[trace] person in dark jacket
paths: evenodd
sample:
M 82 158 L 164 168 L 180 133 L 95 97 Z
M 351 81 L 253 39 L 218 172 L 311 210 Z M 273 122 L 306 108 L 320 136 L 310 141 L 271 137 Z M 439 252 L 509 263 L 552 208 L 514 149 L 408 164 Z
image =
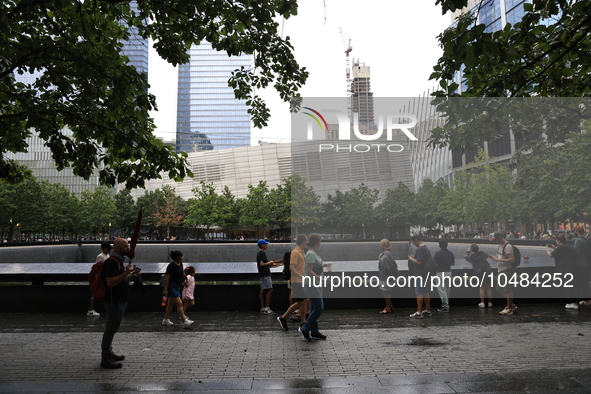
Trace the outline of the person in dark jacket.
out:
M 557 246 L 551 245 L 546 245 L 547 255 L 555 259 L 555 264 L 558 272 L 563 274 L 563 278 L 567 281 L 568 275 L 572 275 L 573 281 L 572 280 L 573 286 L 564 288 L 565 292 L 566 309 L 579 310 L 579 304 L 575 298 L 581 295 L 581 289 L 584 289 L 586 285 L 586 278 L 580 274 L 580 265 L 578 264 L 579 258 L 577 251 L 573 246 L 567 243 L 565 234 L 559 234 L 556 240 Z M 551 247 L 553 250 L 549 251 Z
M 439 286 L 437 288 L 441 301 L 442 306 L 437 310 L 440 312 L 449 312 L 449 302 L 451 287 L 451 266 L 455 264 L 455 257 L 452 252 L 447 249 L 449 243 L 445 240 L 441 240 L 439 243 L 440 250 L 434 254 L 433 258 L 437 264 L 437 275 L 440 280 Z
M 472 244 L 468 249 L 464 258 L 473 265 L 473 274 L 481 279 L 484 274 L 487 278 L 491 273 L 491 267 L 487 260 L 488 254 L 485 253 L 479 250 L 479 246 L 476 244 Z M 489 281 L 485 279 L 482 282 L 482 286 L 479 288 L 480 302 L 477 307 L 486 308 L 485 299 L 485 295 L 488 297 L 488 306 L 489 308 L 493 306 L 492 301 L 492 288 Z

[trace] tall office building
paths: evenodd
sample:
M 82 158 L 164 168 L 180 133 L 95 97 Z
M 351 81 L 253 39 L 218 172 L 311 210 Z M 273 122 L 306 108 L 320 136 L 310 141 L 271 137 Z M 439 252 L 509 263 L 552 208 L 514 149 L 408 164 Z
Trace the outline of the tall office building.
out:
M 177 111 L 177 151 L 194 152 L 204 150 L 232 148 L 250 146 L 250 117 L 248 113 L 248 108 L 245 101 L 235 99 L 233 89 L 228 86 L 228 80 L 231 76 L 231 72 L 242 67 L 247 69 L 252 67 L 252 57 L 248 55 L 230 57 L 224 52 L 216 51 L 208 42 L 192 47 L 189 52 L 190 62 L 179 67 Z
M 52 183 L 58 183 L 65 187 L 77 197 L 81 197 L 83 191 L 88 190 L 93 191 L 99 184 L 98 171 L 93 172 L 88 181 L 73 174 L 72 168 L 66 168 L 62 171 L 58 171 L 55 163 L 51 156 L 51 151 L 45 144 L 44 140 L 40 138 L 37 132 L 33 130 L 32 135 L 27 138 L 28 152 L 10 153 L 5 154 L 7 158 L 16 160 L 21 164 L 27 166 L 35 177 L 41 180 L 47 180 Z M 122 41 L 123 45 L 121 53 L 129 58 L 129 64 L 134 65 L 138 72 L 148 75 L 148 40 L 141 37 L 137 34 L 137 28 L 127 26 L 130 31 L 130 40 Z M 31 85 L 42 75 L 42 71 L 36 71 L 32 73 L 14 74 L 15 81 Z M 73 136 L 72 131 L 66 128 L 61 131 L 65 136 Z M 130 5 L 133 10 L 137 12 L 137 2 L 133 0 Z M 125 25 L 125 20 L 120 22 Z
M 148 39 L 145 39 L 139 36 L 137 27 L 126 25 L 124 20 L 120 23 L 127 26 L 129 30 L 129 40 L 120 40 L 123 44 L 121 54 L 129 58 L 129 64 L 135 66 L 138 72 L 144 74 L 147 79 L 148 73 L 148 58 L 149 46 Z M 131 9 L 138 14 L 137 0 L 131 0 L 130 5 Z M 144 20 L 144 23 L 148 24 L 148 20 Z

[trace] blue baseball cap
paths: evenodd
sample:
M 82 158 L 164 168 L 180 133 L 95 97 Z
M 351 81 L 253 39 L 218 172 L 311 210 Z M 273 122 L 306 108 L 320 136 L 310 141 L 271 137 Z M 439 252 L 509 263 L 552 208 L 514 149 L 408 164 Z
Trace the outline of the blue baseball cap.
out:
M 271 242 L 269 242 L 264 239 L 259 239 L 257 243 L 259 247 L 263 245 L 269 244 Z

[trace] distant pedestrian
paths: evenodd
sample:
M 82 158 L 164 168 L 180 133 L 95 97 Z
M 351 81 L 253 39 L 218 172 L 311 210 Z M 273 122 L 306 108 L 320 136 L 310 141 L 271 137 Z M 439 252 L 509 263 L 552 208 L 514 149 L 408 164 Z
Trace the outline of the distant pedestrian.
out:
M 464 258 L 473 265 L 473 274 L 480 279 L 484 275 L 488 277 L 492 271 L 491 267 L 487 260 L 488 256 L 489 255 L 479 250 L 479 246 L 476 244 L 472 244 L 468 249 Z M 484 280 L 481 287 L 479 289 L 480 302 L 478 305 L 479 308 L 484 308 L 487 306 L 485 296 L 488 300 L 488 306 L 490 309 L 493 305 L 492 300 L 492 288 L 488 280 Z
M 165 274 L 164 286 L 162 294 L 168 298 L 164 318 L 161 325 L 168 326 L 173 326 L 174 324 L 170 319 L 173 307 L 176 306 L 177 312 L 183 322 L 181 327 L 187 328 L 193 324 L 194 322 L 186 317 L 184 311 L 183 304 L 181 300 L 181 287 L 186 284 L 187 279 L 183 267 L 184 254 L 178 250 L 174 250 L 170 252 L 170 256 L 173 261 L 168 264 Z
M 270 242 L 260 238 L 257 243 L 259 250 L 256 257 L 257 267 L 259 275 L 261 289 L 259 294 L 260 306 L 260 314 L 267 315 L 271 315 L 275 314 L 270 307 L 271 297 L 273 290 L 273 288 L 270 267 L 274 264 L 274 260 L 269 261 L 265 252 Z
M 306 298 L 302 285 L 302 278 L 305 273 L 305 253 L 304 249 L 308 240 L 305 234 L 299 234 L 296 239 L 296 246 L 290 254 L 290 270 L 291 274 L 290 278 L 292 299 L 293 303 L 282 316 L 276 317 L 281 327 L 284 331 L 288 331 L 287 321 L 293 312 L 299 309 L 300 318 L 303 324 L 306 322 L 307 307 Z
M 102 242 L 101 245 L 102 252 L 98 254 L 95 260 L 95 263 L 103 262 L 108 258 L 112 248 L 111 244 L 108 242 Z M 91 296 L 87 316 L 98 317 L 101 315 L 94 310 L 95 306 L 95 301 L 94 296 Z
M 564 290 L 566 304 L 564 308 L 574 310 L 579 310 L 579 304 L 575 298 L 581 296 L 581 290 L 587 286 L 587 279 L 581 275 L 581 271 L 578 260 L 578 254 L 576 249 L 571 245 L 567 243 L 565 234 L 559 234 L 556 240 L 558 247 L 546 244 L 547 255 L 554 258 L 557 271 L 563 275 L 563 279 L 567 280 L 566 275 L 569 274 L 573 276 L 572 283 L 574 287 L 565 287 Z
M 184 287 L 182 292 L 183 308 L 186 318 L 189 319 L 186 315 L 187 310 L 195 305 L 194 295 L 195 287 L 195 279 L 194 277 L 196 272 L 195 267 L 189 266 L 185 269 L 185 273 L 187 278 L 187 285 Z
M 585 237 L 585 231 L 583 227 L 579 225 L 574 227 L 574 235 L 576 238 L 574 242 L 574 247 L 577 252 L 578 258 L 578 262 L 580 269 L 581 275 L 587 283 L 584 290 L 582 290 L 587 296 L 584 301 L 580 301 L 579 305 L 584 306 L 591 306 L 591 301 L 588 297 L 591 287 L 591 240 Z
M 411 237 L 411 242 L 417 249 L 414 255 L 409 255 L 408 259 L 411 264 L 409 266 L 411 274 L 416 277 L 415 288 L 415 292 L 417 304 L 417 311 L 409 316 L 413 318 L 422 318 L 426 315 L 430 317 L 431 313 L 430 296 L 426 281 L 428 274 L 426 267 L 426 263 L 431 257 L 430 252 L 425 244 L 424 244 L 420 235 L 416 234 Z M 425 307 L 423 311 L 423 302 Z
M 112 343 L 115 335 L 118 331 L 123 316 L 126 310 L 129 294 L 129 286 L 128 277 L 135 268 L 131 263 L 124 267 L 124 258 L 130 250 L 128 241 L 122 238 L 117 238 L 113 244 L 114 246 L 109 258 L 104 261 L 102 271 L 102 276 L 108 288 L 106 296 L 104 300 L 104 306 L 107 314 L 105 330 L 103 334 L 101 345 L 101 366 L 109 369 L 121 368 L 122 366 L 118 361 L 125 360 L 124 356 L 115 354 L 112 349 Z M 139 275 L 139 270 L 135 269 L 134 275 Z
M 324 309 L 324 305 L 322 295 L 322 287 L 313 285 L 315 283 L 320 283 L 322 279 L 324 264 L 317 252 L 321 244 L 321 235 L 314 233 L 308 237 L 308 249 L 305 260 L 306 264 L 306 276 L 312 278 L 312 285 L 304 287 L 305 292 L 310 300 L 310 313 L 305 323 L 300 326 L 299 330 L 303 338 L 307 341 L 311 341 L 312 338 L 325 340 L 327 337 L 319 332 L 318 324 L 318 320 Z
M 388 278 L 399 276 L 398 268 L 395 260 L 391 255 L 391 245 L 389 239 L 382 239 L 379 244 L 381 252 L 378 258 L 378 270 L 379 288 L 385 300 L 385 308 L 378 313 L 385 314 L 391 313 L 393 308 L 390 293 L 392 288 L 387 282 L 394 283 L 393 280 Z
M 439 286 L 437 288 L 441 301 L 442 306 L 437 310 L 440 312 L 450 312 L 450 307 L 449 302 L 451 290 L 451 266 L 455 264 L 455 257 L 452 252 L 447 249 L 449 243 L 445 240 L 441 240 L 439 243 L 440 250 L 436 252 L 433 258 L 437 264 L 437 276 L 440 280 Z
M 516 272 L 515 268 L 513 267 L 514 259 L 514 255 L 513 246 L 505 239 L 504 234 L 496 231 L 493 235 L 493 242 L 499 245 L 497 256 L 490 256 L 492 260 L 496 261 L 498 264 L 498 274 L 504 274 L 507 280 L 504 287 L 497 286 L 498 291 L 506 298 L 506 307 L 498 314 L 505 315 L 512 315 L 518 307 L 514 304 L 513 293 L 513 286 L 509 281 Z

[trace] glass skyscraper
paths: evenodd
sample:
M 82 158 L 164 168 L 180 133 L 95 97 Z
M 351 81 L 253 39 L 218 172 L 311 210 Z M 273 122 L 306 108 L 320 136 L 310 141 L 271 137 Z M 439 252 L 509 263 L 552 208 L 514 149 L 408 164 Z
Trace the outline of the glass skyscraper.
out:
M 242 67 L 249 68 L 253 66 L 252 56 L 248 55 L 230 57 L 224 52 L 216 51 L 208 42 L 192 47 L 189 52 L 191 62 L 179 66 L 178 87 L 176 144 L 177 151 L 193 152 L 205 150 L 232 148 L 250 146 L 250 118 L 245 100 L 236 100 L 232 89 L 227 85 L 233 71 Z
M 148 39 L 145 39 L 139 36 L 137 27 L 126 25 L 124 21 L 120 22 L 128 27 L 129 31 L 129 40 L 121 40 L 123 46 L 121 54 L 129 58 L 129 64 L 135 66 L 138 72 L 145 75 L 147 79 L 148 73 L 148 58 L 149 46 Z M 136 0 L 132 0 L 130 3 L 130 7 L 134 12 L 139 13 Z M 148 23 L 147 18 L 144 23 Z

